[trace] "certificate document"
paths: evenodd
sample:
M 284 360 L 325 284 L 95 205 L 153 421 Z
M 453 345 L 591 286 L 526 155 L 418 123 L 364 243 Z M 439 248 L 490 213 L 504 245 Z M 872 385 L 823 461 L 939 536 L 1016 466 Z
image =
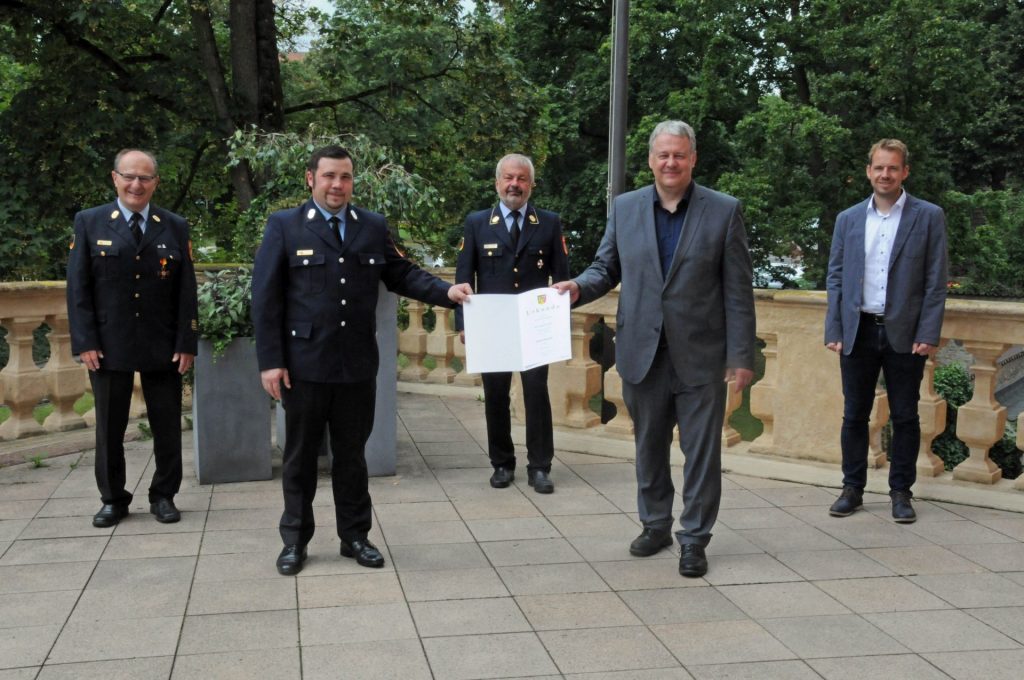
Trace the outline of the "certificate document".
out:
M 570 294 L 561 295 L 554 288 L 541 288 L 514 295 L 494 294 L 475 294 L 462 306 L 466 341 L 466 372 L 473 373 L 520 371 L 571 358 Z

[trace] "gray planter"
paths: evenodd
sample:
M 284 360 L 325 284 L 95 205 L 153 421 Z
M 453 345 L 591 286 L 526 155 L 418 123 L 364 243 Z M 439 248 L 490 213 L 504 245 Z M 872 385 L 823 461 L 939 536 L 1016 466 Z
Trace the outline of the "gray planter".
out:
M 195 378 L 193 390 L 193 430 L 195 471 L 200 484 L 224 483 L 272 479 L 271 442 L 271 399 L 262 388 L 254 344 L 250 338 L 240 338 L 231 343 L 223 355 L 214 359 L 211 342 L 200 340 L 199 351 L 195 361 Z

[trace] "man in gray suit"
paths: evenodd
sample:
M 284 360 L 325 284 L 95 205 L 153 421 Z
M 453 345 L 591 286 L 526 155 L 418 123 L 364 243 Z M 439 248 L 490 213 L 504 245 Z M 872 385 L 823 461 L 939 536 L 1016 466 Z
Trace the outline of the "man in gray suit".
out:
M 624 400 L 634 422 L 639 514 L 644 530 L 630 545 L 631 555 L 650 556 L 672 544 L 672 509 L 674 490 L 669 464 L 673 428 L 678 423 L 684 463 L 682 529 L 675 534 L 681 546 L 680 575 L 699 577 L 708 571 L 705 553 L 718 512 L 721 493 L 721 440 L 727 381 L 734 379 L 737 392 L 745 388 L 753 378 L 755 320 L 751 264 L 739 201 L 692 182 L 692 172 L 697 160 L 695 132 L 682 121 L 664 121 L 656 126 L 649 139 L 649 163 L 656 183 L 614 199 L 605 234 L 592 265 L 575 279 L 554 285 L 562 292 L 569 291 L 573 302 L 589 303 L 621 283 L 617 314 L 616 367 L 623 381 Z
M 911 501 L 920 437 L 918 410 L 919 390 L 926 358 L 935 352 L 940 339 L 947 285 L 947 248 L 944 212 L 938 206 L 909 195 L 901 186 L 909 174 L 909 155 L 906 145 L 897 139 L 882 139 L 871 147 L 866 173 L 874 195 L 839 214 L 834 230 L 827 276 L 827 311 L 824 337 L 827 348 L 839 353 L 844 397 L 844 414 L 841 435 L 843 491 L 829 510 L 832 516 L 845 517 L 860 509 L 867 476 L 868 424 L 879 374 L 884 373 L 893 429 L 890 454 L 889 480 L 893 519 L 904 524 L 917 520 Z

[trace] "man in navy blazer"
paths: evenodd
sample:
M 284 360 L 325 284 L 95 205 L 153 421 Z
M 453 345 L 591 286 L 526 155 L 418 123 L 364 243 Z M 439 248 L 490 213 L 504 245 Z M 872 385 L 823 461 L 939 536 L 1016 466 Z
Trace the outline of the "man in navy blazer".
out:
M 111 527 L 126 516 L 134 495 L 126 488 L 126 468 L 123 441 L 129 418 L 135 371 L 139 372 L 154 444 L 155 472 L 148 491 L 150 511 L 162 523 L 178 522 L 181 516 L 173 501 L 182 481 L 181 442 L 181 377 L 192 365 L 198 342 L 196 284 L 187 222 L 183 218 L 150 203 L 159 182 L 156 158 L 148 152 L 127 148 L 117 154 L 111 174 L 118 200 L 76 214 L 67 274 L 67 297 L 72 350 L 88 369 L 95 400 L 96 426 L 95 474 L 103 505 L 92 521 L 95 527 Z
M 623 396 L 634 423 L 639 515 L 644 529 L 629 547 L 634 556 L 649 556 L 672 544 L 672 509 L 674 492 L 669 461 L 673 429 L 678 424 L 684 459 L 682 529 L 675 533 L 681 547 L 679 574 L 698 578 L 709 568 L 705 553 L 718 512 L 721 494 L 721 432 L 725 411 L 726 380 L 735 379 L 735 389 L 740 392 L 753 380 L 755 320 L 751 265 L 739 200 L 692 182 L 692 172 L 697 160 L 695 132 L 683 121 L 664 121 L 656 126 L 649 139 L 649 166 L 654 174 L 654 185 L 620 195 L 613 202 L 604 236 L 592 265 L 573 280 L 554 286 L 571 294 L 573 302 L 587 303 L 621 284 L 616 320 L 616 367 L 623 382 Z
M 469 214 L 465 220 L 463 240 L 457 262 L 456 281 L 474 284 L 474 291 L 483 294 L 514 294 L 549 286 L 551 281 L 561 281 L 568 277 L 568 260 L 559 217 L 556 213 L 538 209 L 528 202 L 534 185 L 535 173 L 531 158 L 520 154 L 508 154 L 498 161 L 495 172 L 495 185 L 500 201 L 497 206 Z M 521 372 L 525 411 L 528 464 L 528 483 L 537 493 L 552 493 L 555 485 L 549 476 L 553 457 L 552 415 L 547 387 L 548 369 L 546 365 Z M 509 392 L 513 375 L 509 372 L 482 373 L 489 456 L 494 471 L 489 484 L 495 488 L 506 488 L 513 481 L 516 461 L 511 429 Z M 456 326 L 464 338 L 462 308 L 456 310 Z
M 909 195 L 902 186 L 910 171 L 908 147 L 897 139 L 882 139 L 871 147 L 866 173 L 873 190 L 872 196 L 839 214 L 834 230 L 827 276 L 827 308 L 824 339 L 827 348 L 840 354 L 845 413 L 841 432 L 843 491 L 829 510 L 832 516 L 845 517 L 861 507 L 867 476 L 868 424 L 879 374 L 884 374 L 893 430 L 890 452 L 889 480 L 892 516 L 896 522 L 909 523 L 917 519 L 911 502 L 920 438 L 918 407 L 920 384 L 926 359 L 936 351 L 940 340 L 947 286 L 947 247 L 945 217 L 940 207 Z
M 331 475 L 341 555 L 368 567 L 382 567 L 385 559 L 367 537 L 373 519 L 364 449 L 373 427 L 378 356 L 375 328 L 379 283 L 402 295 L 447 308 L 465 300 L 471 291 L 468 286 L 453 286 L 425 272 L 403 256 L 394 243 L 383 215 L 351 205 L 354 163 L 346 148 L 330 146 L 313 151 L 305 175 L 312 196 L 300 207 L 276 212 L 269 217 L 253 271 L 253 315 L 259 368 L 264 389 L 285 407 L 286 434 L 282 478 L 285 507 L 278 527 L 284 544 L 276 564 L 282 576 L 300 573 L 315 529 L 313 502 L 317 485 L 317 458 L 328 430 L 333 457 Z

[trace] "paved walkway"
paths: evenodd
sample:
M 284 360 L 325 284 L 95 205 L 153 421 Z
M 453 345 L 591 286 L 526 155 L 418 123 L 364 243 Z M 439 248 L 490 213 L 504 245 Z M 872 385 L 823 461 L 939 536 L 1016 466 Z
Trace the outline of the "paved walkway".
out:
M 131 515 L 114 529 L 94 529 L 89 518 L 98 508 L 90 454 L 54 458 L 43 469 L 22 465 L 0 469 L 0 679 L 303 678 L 504 678 L 508 677 L 801 679 L 805 678 L 1014 679 L 1024 678 L 1024 514 L 920 501 L 916 525 L 896 525 L 887 520 L 887 498 L 871 496 L 866 510 L 843 520 L 825 513 L 835 491 L 729 474 L 706 578 L 691 580 L 678 576 L 675 551 L 644 559 L 629 558 L 627 544 L 638 533 L 632 465 L 619 459 L 561 453 L 553 471 L 556 494 L 537 496 L 520 478 L 510 490 L 489 489 L 481 402 L 469 399 L 399 395 L 399 475 L 371 480 L 377 520 L 371 537 L 386 554 L 386 568 L 370 571 L 338 556 L 326 477 L 317 500 L 320 529 L 310 546 L 310 560 L 298 578 L 275 574 L 281 494 L 277 481 L 197 487 L 191 472 L 191 437 L 186 433 L 186 484 L 176 501 L 185 514 L 178 525 L 159 525 L 146 513 L 145 492 L 153 465 L 148 441 L 129 444 L 129 478 L 143 481 Z

